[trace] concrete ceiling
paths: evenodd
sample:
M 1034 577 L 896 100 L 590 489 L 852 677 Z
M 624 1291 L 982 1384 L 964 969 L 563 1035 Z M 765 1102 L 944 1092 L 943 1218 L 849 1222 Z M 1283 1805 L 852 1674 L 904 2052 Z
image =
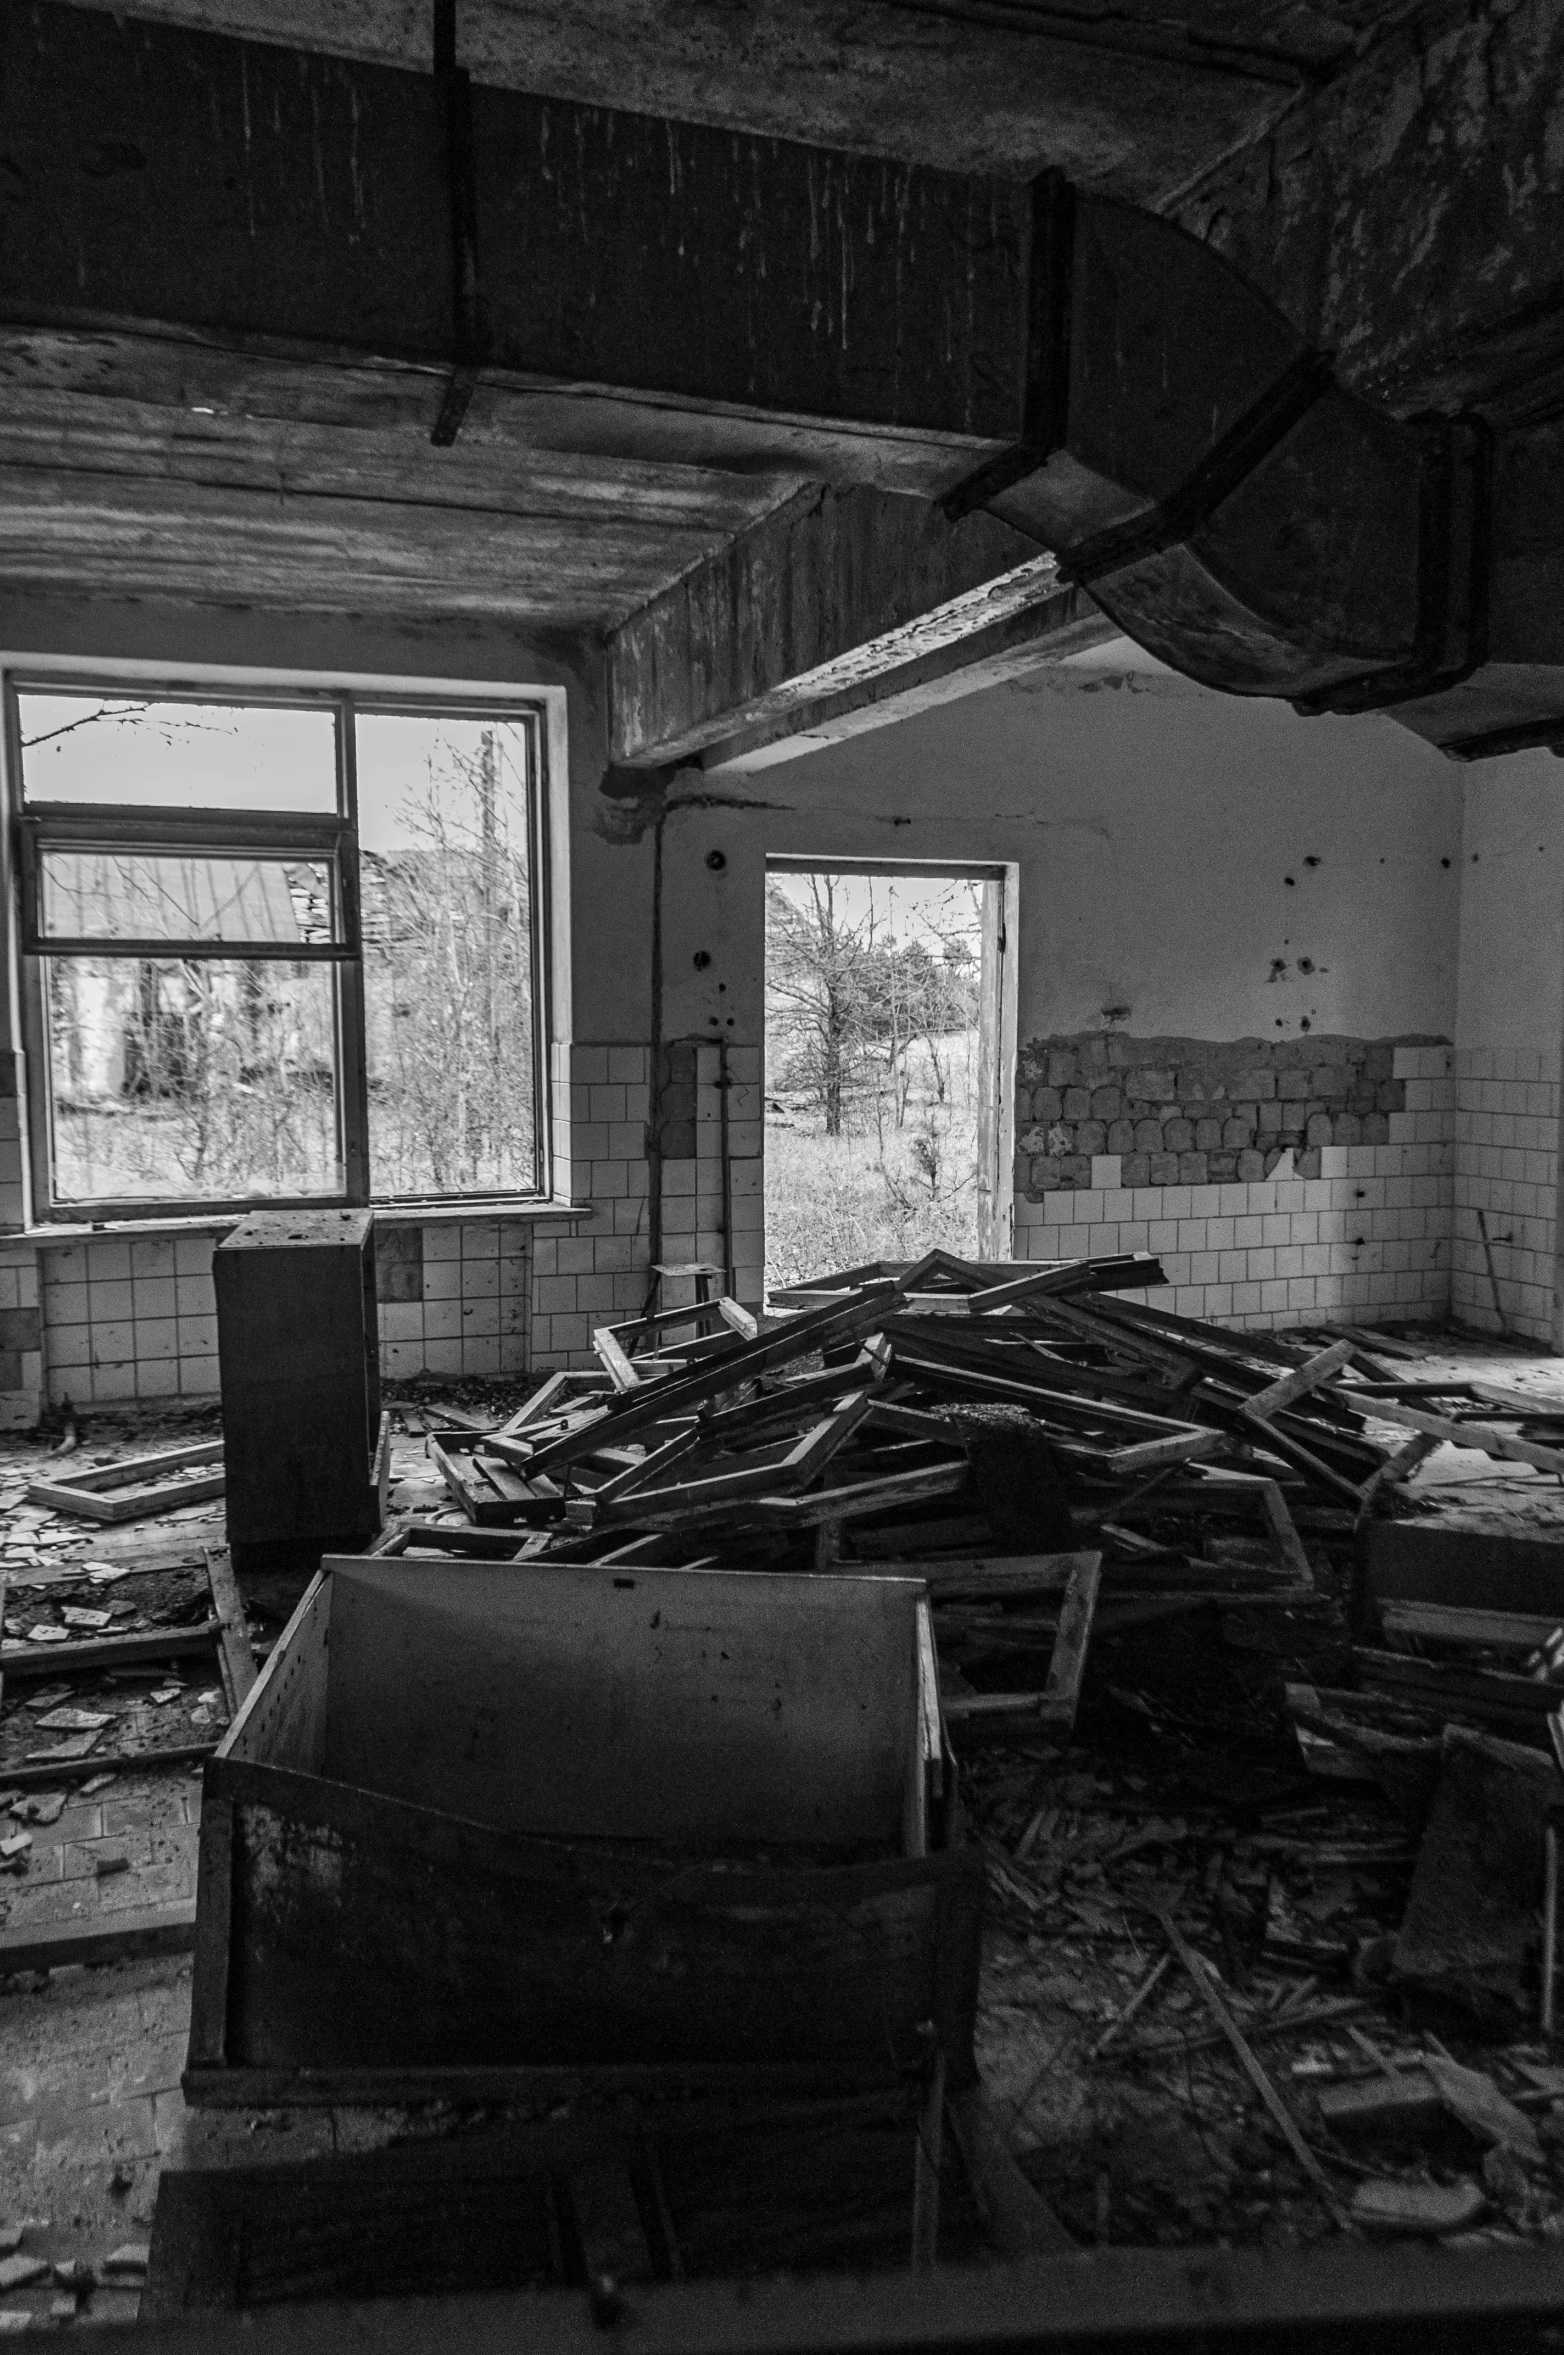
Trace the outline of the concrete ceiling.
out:
M 788 710 L 874 701 L 882 658 L 921 694 L 979 639 L 996 664 L 1056 652 L 1103 607 L 1182 668 L 1245 692 L 1396 698 L 1412 725 L 1426 690 L 1474 698 L 1473 665 L 1504 673 L 1493 708 L 1429 722 L 1437 739 L 1552 741 L 1564 667 L 1554 615 L 1564 450 L 1564 155 L 1556 136 L 1564 25 L 1556 0 L 679 0 L 455 0 L 456 54 L 472 78 L 433 76 L 434 0 L 13 0 L 0 15 L 0 583 L 33 592 L 496 624 L 619 645 L 624 758 L 731 745 Z M 454 447 L 431 441 L 451 395 L 470 396 Z M 1063 551 L 1069 591 L 1036 575 L 1037 550 Z
M 457 0 L 457 57 L 479 83 L 958 170 L 1028 178 L 1051 165 L 1082 184 L 1155 205 L 1276 123 L 1300 97 L 1360 61 L 1383 31 L 1407 16 L 1406 0 L 969 0 L 789 0 L 475 0 Z M 432 62 L 432 0 L 136 0 L 132 15 L 421 71 Z

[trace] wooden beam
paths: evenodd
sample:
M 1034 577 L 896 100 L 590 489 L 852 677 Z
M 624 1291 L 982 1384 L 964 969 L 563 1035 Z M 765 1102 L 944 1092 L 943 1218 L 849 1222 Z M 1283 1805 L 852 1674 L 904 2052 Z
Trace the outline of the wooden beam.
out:
M 979 655 L 993 659 L 998 635 L 1024 622 L 1023 639 L 1059 656 L 1115 633 L 1084 594 L 1060 588 L 1055 562 L 1026 535 L 981 512 L 951 523 L 936 504 L 860 487 L 841 493 L 817 485 L 793 497 L 628 619 L 608 644 L 613 756 L 622 766 L 711 756 L 707 765 L 740 760 L 797 734 L 849 733 L 843 723 L 890 692 L 901 697 Z

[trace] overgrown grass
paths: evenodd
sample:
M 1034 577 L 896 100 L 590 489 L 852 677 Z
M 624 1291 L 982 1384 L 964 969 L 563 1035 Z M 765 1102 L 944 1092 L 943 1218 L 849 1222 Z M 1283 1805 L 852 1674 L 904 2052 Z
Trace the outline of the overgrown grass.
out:
M 880 1258 L 910 1260 L 937 1245 L 970 1257 L 978 1248 L 976 1077 L 977 1033 L 940 1041 L 947 1088 L 941 1102 L 926 1055 L 915 1054 L 903 1125 L 897 1128 L 887 1090 L 874 1091 L 867 1088 L 850 1106 L 847 1135 L 826 1137 L 822 1115 L 803 1098 L 782 1098 L 783 1110 L 768 1109 L 766 1125 L 766 1238 L 768 1287 L 795 1284 L 835 1268 Z

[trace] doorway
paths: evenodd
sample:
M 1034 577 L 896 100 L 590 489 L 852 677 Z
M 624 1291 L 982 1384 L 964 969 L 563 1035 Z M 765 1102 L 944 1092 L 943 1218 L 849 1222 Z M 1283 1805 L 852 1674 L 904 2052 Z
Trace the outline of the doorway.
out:
M 765 1104 L 766 1277 L 768 1290 L 874 1260 L 911 1261 L 936 1245 L 966 1258 L 1003 1259 L 1010 1251 L 1010 1085 L 1014 1040 L 1006 1051 L 1007 963 L 1014 875 L 998 866 L 938 866 L 780 856 L 768 859 L 766 885 Z

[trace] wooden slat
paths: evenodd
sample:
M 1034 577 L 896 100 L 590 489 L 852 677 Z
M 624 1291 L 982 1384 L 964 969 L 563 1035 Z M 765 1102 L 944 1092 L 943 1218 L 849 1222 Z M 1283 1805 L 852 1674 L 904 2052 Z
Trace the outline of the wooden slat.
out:
M 1092 1552 L 1081 1556 L 1072 1572 L 1065 1592 L 1047 1680 L 1039 1712 L 1052 1729 L 1068 1734 L 1073 1728 L 1078 1710 L 1092 1625 L 1101 1580 L 1102 1554 Z
M 1487 1454 L 1493 1458 L 1523 1462 L 1556 1474 L 1564 1475 L 1564 1452 L 1478 1422 L 1459 1422 L 1379 1397 L 1365 1409 L 1377 1419 L 1393 1422 L 1433 1439 Z
M 1343 1338 L 1253 1396 L 1245 1404 L 1244 1413 L 1257 1420 L 1266 1420 L 1322 1386 L 1351 1362 L 1355 1352 L 1354 1341 Z
M 142 1955 L 184 1953 L 193 1950 L 196 1934 L 196 1901 L 191 1899 L 156 1908 L 104 1911 L 86 1920 L 0 1928 L 0 1974 L 47 1971 L 73 1965 L 110 1963 Z
M 1488 1610 L 1480 1608 L 1388 1599 L 1379 1605 L 1379 1617 L 1385 1634 L 1484 1647 L 1537 1648 L 1562 1624 L 1557 1616 Z
M 224 1664 L 230 1715 L 238 1711 L 255 1680 L 257 1671 L 245 1613 L 227 1549 L 215 1549 L 207 1555 L 207 1575 L 219 1628 L 219 1650 Z
M 221 1637 L 221 1623 L 215 1617 L 195 1627 L 160 1629 L 136 1634 L 55 1645 L 13 1643 L 0 1648 L 0 1672 L 19 1678 L 48 1678 L 81 1670 L 106 1668 L 197 1653 L 211 1649 Z

